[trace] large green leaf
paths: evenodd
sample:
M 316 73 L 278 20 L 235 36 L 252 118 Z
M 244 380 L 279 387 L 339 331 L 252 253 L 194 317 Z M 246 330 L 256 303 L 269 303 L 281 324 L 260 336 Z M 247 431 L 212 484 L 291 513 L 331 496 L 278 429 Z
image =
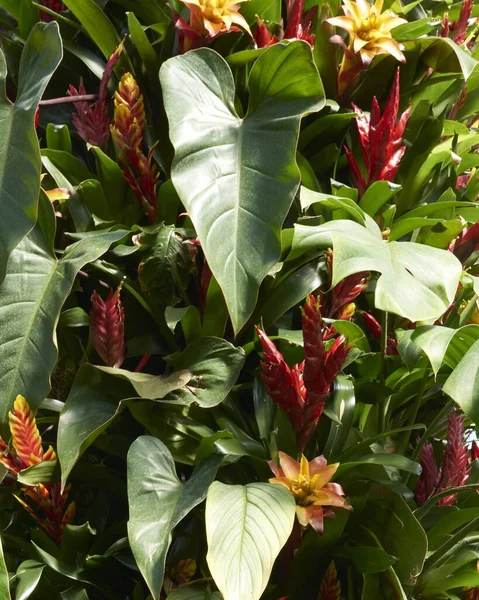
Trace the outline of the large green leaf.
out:
M 128 479 L 128 495 L 130 514 L 128 525 L 128 536 L 131 548 L 139 568 L 155 600 L 160 598 L 164 574 L 166 554 L 171 541 L 172 531 L 185 516 L 206 497 L 207 491 L 215 476 L 221 460 L 219 456 L 210 456 L 197 467 L 188 481 L 184 484 L 178 479 L 173 458 L 165 445 L 158 439 L 148 436 L 142 436 L 135 441 L 130 448 L 127 461 Z
M 381 274 L 377 282 L 375 293 L 375 304 L 378 309 L 397 314 L 414 321 L 438 318 L 444 313 L 453 301 L 462 270 L 460 263 L 451 252 L 409 242 L 387 242 L 383 240 L 380 231 L 374 232 L 352 221 L 338 220 L 318 226 L 296 225 L 292 249 L 290 257 L 293 258 L 304 253 L 322 250 L 332 246 L 334 250 L 333 277 L 333 286 L 349 275 L 363 271 L 375 271 Z
M 31 597 L 40 581 L 45 565 L 33 560 L 27 560 L 20 564 L 15 575 L 15 579 L 17 583 L 15 590 L 15 600 L 26 600 Z
M 479 339 L 471 347 L 459 363 L 447 380 L 444 386 L 443 391 L 456 401 L 466 414 L 472 419 L 475 424 L 479 423 Z
M 175 156 L 172 171 L 172 180 L 194 224 L 210 267 L 221 287 L 236 331 L 244 325 L 254 308 L 260 283 L 281 256 L 280 231 L 300 181 L 300 174 L 295 157 L 300 120 L 304 114 L 319 110 L 324 104 L 324 91 L 307 43 L 297 41 L 292 43 L 275 45 L 265 50 L 255 63 L 249 77 L 249 104 L 247 114 L 243 117 L 236 110 L 234 78 L 229 67 L 220 54 L 205 48 L 170 59 L 162 66 L 160 74 Z
M 55 257 L 52 250 L 54 230 L 53 213 L 46 216 L 48 233 L 44 235 L 40 222 L 22 241 L 12 253 L 8 265 L 7 272 L 0 294 L 0 320 L 9 326 L 4 328 L 0 346 L 2 357 L 0 365 L 0 423 L 5 423 L 8 412 L 17 394 L 25 395 L 32 409 L 38 407 L 50 390 L 50 375 L 57 358 L 55 331 L 62 306 L 71 290 L 78 271 L 86 264 L 96 259 L 106 252 L 112 244 L 125 236 L 125 231 L 102 231 L 96 232 L 68 247 L 59 261 Z
M 268 582 L 275 559 L 291 533 L 295 516 L 295 503 L 293 497 L 286 488 L 266 483 L 252 483 L 245 486 L 231 485 L 215 482 L 209 487 L 206 506 L 206 525 L 208 544 L 207 562 L 216 584 L 226 600 L 259 600 Z
M 26 234 L 33 228 L 37 217 L 37 206 L 40 189 L 40 174 L 41 164 L 39 146 L 34 124 L 35 111 L 47 85 L 62 56 L 62 46 L 57 23 L 36 25 L 29 36 L 21 57 L 19 75 L 19 85 L 15 103 L 11 103 L 5 93 L 7 70 L 5 57 L 0 50 L 0 85 L 3 91 L 0 97 L 0 137 L 1 141 L 0 158 L 0 283 L 4 280 L 8 256 Z
M 0 538 L 0 600 L 11 600 L 10 587 L 9 575 L 7 567 L 2 543 Z
M 83 453 L 110 424 L 123 408 L 123 404 L 125 400 L 141 397 L 143 392 L 148 397 L 163 398 L 171 391 L 186 384 L 189 380 L 185 372 L 175 373 L 164 379 L 150 375 L 132 373 L 118 369 L 101 368 L 85 363 L 78 372 L 59 419 L 57 447 L 62 474 L 62 484 L 65 485 L 72 468 Z M 120 373 L 110 373 L 114 370 Z
M 92 39 L 97 45 L 107 59 L 110 57 L 120 42 L 120 37 L 112 23 L 103 10 L 94 0 L 65 0 L 64 3 L 78 19 Z

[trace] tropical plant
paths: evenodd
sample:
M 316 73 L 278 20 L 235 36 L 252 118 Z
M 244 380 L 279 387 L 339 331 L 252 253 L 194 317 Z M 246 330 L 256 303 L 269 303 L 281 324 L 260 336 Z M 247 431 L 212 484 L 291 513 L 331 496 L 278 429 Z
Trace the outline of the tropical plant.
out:
M 478 7 L 471 2 L 364 0 L 242 0 L 0 0 L 1 139 L 0 166 L 0 469 L 0 600 L 328 600 L 469 599 L 479 598 L 479 448 L 475 441 L 479 412 L 479 124 Z

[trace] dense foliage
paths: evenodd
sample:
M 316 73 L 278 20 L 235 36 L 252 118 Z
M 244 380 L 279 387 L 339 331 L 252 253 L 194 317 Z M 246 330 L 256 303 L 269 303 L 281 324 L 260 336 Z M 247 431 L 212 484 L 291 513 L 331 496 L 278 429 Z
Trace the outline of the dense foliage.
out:
M 479 599 L 479 455 L 475 425 L 479 420 L 479 132 L 478 8 L 469 0 L 376 1 L 270 0 L 0 0 L 0 76 L 5 91 L 0 99 L 0 469 L 0 600 L 219 600 Z

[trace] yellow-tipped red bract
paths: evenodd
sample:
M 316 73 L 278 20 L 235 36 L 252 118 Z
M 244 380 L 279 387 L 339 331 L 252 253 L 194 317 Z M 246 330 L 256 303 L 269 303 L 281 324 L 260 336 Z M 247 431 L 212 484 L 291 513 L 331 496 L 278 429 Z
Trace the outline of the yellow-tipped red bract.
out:
M 341 594 L 341 585 L 338 579 L 337 572 L 334 561 L 331 562 L 325 574 L 321 584 L 318 600 L 340 600 Z
M 328 19 L 328 23 L 345 29 L 350 35 L 349 50 L 360 56 L 364 64 L 368 64 L 377 54 L 390 54 L 400 61 L 405 63 L 405 58 L 401 50 L 400 44 L 392 38 L 391 30 L 398 26 L 407 22 L 406 20 L 398 17 L 388 10 L 382 13 L 383 0 L 376 0 L 374 4 L 370 4 L 367 0 L 344 0 L 343 6 L 344 16 L 333 17 Z
M 269 464 L 276 477 L 269 480 L 270 483 L 285 486 L 292 494 L 296 502 L 296 513 L 298 520 L 303 527 L 312 526 L 318 533 L 322 533 L 324 524 L 324 518 L 334 513 L 329 509 L 325 511 L 325 507 L 337 507 L 352 510 L 351 506 L 344 497 L 345 493 L 339 484 L 329 482 L 339 467 L 339 463 L 328 464 L 324 456 L 319 456 L 309 462 L 303 454 L 300 463 L 283 452 L 279 452 L 280 469 L 272 461 Z
M 142 146 L 145 133 L 146 121 L 143 98 L 138 85 L 131 73 L 125 73 L 122 78 L 115 94 L 115 107 L 111 134 L 119 150 L 119 162 L 123 172 L 124 178 L 134 193 L 140 205 L 146 212 L 150 221 L 154 221 L 156 217 L 156 205 L 157 201 L 156 188 L 159 175 L 157 167 L 152 161 L 154 147 L 150 148 L 147 154 L 143 153 Z
M 24 396 L 18 395 L 15 400 L 13 410 L 9 412 L 9 424 L 12 438 L 10 448 L 0 436 L 0 463 L 4 466 L 16 477 L 22 471 L 41 462 L 50 461 L 57 457 L 51 445 L 45 452 L 42 447 L 42 439 L 39 432 L 34 414 Z M 21 490 L 33 505 L 14 494 L 15 497 L 37 522 L 56 542 L 60 541 L 65 527 L 73 518 L 75 511 L 75 503 L 71 503 L 65 508 L 69 490 L 69 486 L 62 491 L 60 483 L 38 483 L 33 485 L 24 484 Z
M 9 424 L 12 437 L 12 443 L 14 456 L 20 460 L 24 469 L 32 466 L 44 460 L 53 460 L 56 456 L 51 446 L 44 454 L 42 447 L 42 440 L 37 427 L 35 417 L 26 400 L 23 396 L 18 395 L 14 403 L 13 411 L 9 412 Z

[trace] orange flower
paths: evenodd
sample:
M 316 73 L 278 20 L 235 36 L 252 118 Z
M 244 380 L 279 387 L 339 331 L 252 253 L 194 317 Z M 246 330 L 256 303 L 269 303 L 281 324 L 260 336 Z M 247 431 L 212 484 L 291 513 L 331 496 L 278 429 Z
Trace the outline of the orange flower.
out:
M 324 456 L 317 457 L 310 462 L 302 455 L 300 463 L 283 452 L 279 452 L 280 469 L 272 462 L 268 463 L 276 476 L 268 481 L 273 484 L 284 485 L 293 495 L 296 502 L 296 514 L 299 522 L 304 528 L 310 524 L 318 533 L 322 533 L 324 517 L 332 515 L 333 511 L 324 509 L 327 505 L 352 510 L 352 508 L 343 496 L 345 495 L 342 487 L 338 484 L 329 482 L 339 467 L 339 463 L 328 465 Z
M 238 11 L 239 4 L 249 0 L 182 0 L 190 11 L 190 27 L 200 35 L 213 37 L 222 32 L 229 31 L 233 25 L 238 25 L 251 35 L 251 32 L 248 24 L 244 17 Z

